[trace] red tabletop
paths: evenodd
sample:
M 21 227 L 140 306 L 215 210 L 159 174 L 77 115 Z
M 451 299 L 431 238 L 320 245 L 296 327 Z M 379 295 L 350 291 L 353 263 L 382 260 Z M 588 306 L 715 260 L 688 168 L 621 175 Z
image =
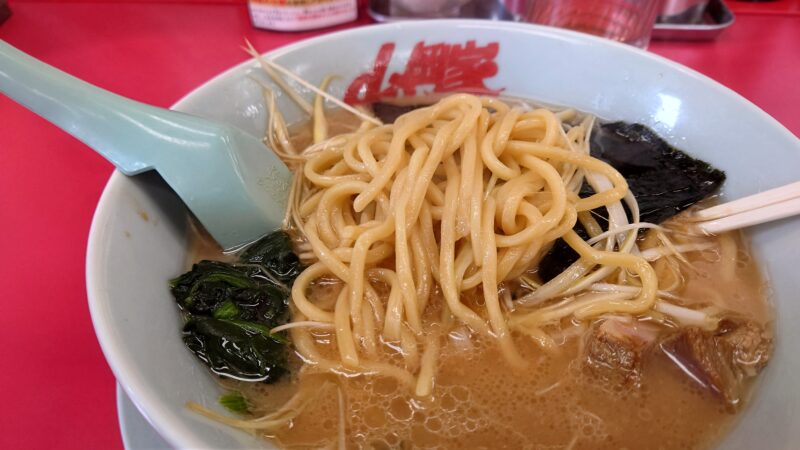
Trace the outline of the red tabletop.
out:
M 113 449 L 122 447 L 117 421 L 114 380 L 93 333 L 86 300 L 84 264 L 87 235 L 97 201 L 113 166 L 67 135 L 0 94 L 0 307 L 0 449 Z M 134 99 L 166 107 L 214 75 L 246 59 L 239 47 L 245 36 L 262 52 L 318 33 L 281 34 L 252 29 L 244 3 L 237 1 L 24 2 L 11 0 L 12 17 L 0 27 L 0 37 L 24 51 L 89 82 Z M 653 42 L 649 50 L 692 67 L 740 93 L 780 121 L 797 136 L 800 130 L 800 0 L 784 0 L 759 9 L 759 5 L 731 2 L 738 13 L 736 23 L 712 43 Z M 370 22 L 364 17 L 351 26 Z

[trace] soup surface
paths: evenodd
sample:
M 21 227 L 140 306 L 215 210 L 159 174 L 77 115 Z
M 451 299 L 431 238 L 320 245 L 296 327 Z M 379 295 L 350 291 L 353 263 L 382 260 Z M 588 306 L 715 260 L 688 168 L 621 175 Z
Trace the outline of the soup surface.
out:
M 298 417 L 277 433 L 264 435 L 286 448 L 332 448 L 338 440 L 339 414 L 338 388 L 344 397 L 345 425 L 349 448 L 500 448 L 565 449 L 709 449 L 735 422 L 741 406 L 732 412 L 716 394 L 691 378 L 662 351 L 653 351 L 645 357 L 640 381 L 636 387 L 597 375 L 587 367 L 583 350 L 589 337 L 586 326 L 565 324 L 558 352 L 547 354 L 524 337 L 517 338 L 518 347 L 533 365 L 523 372 L 509 368 L 493 341 L 471 336 L 465 327 L 458 327 L 445 338 L 432 397 L 419 400 L 391 379 L 378 377 L 338 377 L 337 384 L 322 390 Z M 686 254 L 695 270 L 687 280 L 680 297 L 702 304 L 711 303 L 752 319 L 771 332 L 772 311 L 765 297 L 765 285 L 740 233 L 727 233 L 722 239 L 734 241 L 737 246 L 734 274 L 723 274 L 731 265 L 723 263 L 718 238 L 714 239 L 715 246 L 705 252 Z M 226 386 L 243 392 L 255 406 L 254 416 L 276 410 L 301 388 L 315 387 L 328 376 L 317 373 L 297 359 L 292 377 L 273 385 L 225 381 Z M 221 257 L 206 240 L 197 240 L 195 259 Z M 317 344 L 335 354 L 335 338 L 329 333 L 315 333 Z M 323 286 L 314 293 L 318 297 L 336 298 L 337 286 Z M 396 349 L 390 344 L 383 344 L 386 359 L 398 358 Z M 746 397 L 752 393 L 752 381 L 743 388 Z

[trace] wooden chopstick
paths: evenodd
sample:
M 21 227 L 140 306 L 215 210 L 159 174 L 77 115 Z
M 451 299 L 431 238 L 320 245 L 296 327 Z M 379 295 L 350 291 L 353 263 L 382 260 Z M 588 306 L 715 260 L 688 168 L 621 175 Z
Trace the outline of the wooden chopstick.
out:
M 800 214 L 800 182 L 795 182 L 786 185 L 699 211 L 693 215 L 693 220 L 700 222 L 695 224 L 696 228 L 705 233 L 717 234 L 722 232 L 751 226 Z

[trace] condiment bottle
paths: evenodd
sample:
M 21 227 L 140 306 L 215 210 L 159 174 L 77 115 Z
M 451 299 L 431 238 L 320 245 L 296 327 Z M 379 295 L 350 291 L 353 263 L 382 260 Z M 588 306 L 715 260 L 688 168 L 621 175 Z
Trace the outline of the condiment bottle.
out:
M 247 0 L 252 23 L 255 27 L 279 31 L 301 31 L 327 27 L 356 20 L 358 11 L 357 0 Z

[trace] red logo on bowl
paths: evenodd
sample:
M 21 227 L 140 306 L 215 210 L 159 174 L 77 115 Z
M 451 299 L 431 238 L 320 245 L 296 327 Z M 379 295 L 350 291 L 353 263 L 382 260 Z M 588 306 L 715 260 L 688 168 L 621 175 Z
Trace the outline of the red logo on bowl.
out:
M 387 80 L 388 86 L 383 88 L 387 70 L 395 49 L 395 43 L 384 43 L 379 50 L 371 70 L 356 77 L 349 85 L 344 96 L 344 101 L 351 104 L 369 103 L 389 98 L 451 92 L 466 92 L 480 94 L 497 95 L 503 89 L 491 90 L 484 84 L 484 80 L 497 74 L 498 68 L 495 59 L 499 50 L 499 42 L 492 42 L 479 47 L 473 39 L 463 44 L 438 43 L 426 45 L 424 41 L 418 42 L 414 47 L 403 72 L 392 73 Z

